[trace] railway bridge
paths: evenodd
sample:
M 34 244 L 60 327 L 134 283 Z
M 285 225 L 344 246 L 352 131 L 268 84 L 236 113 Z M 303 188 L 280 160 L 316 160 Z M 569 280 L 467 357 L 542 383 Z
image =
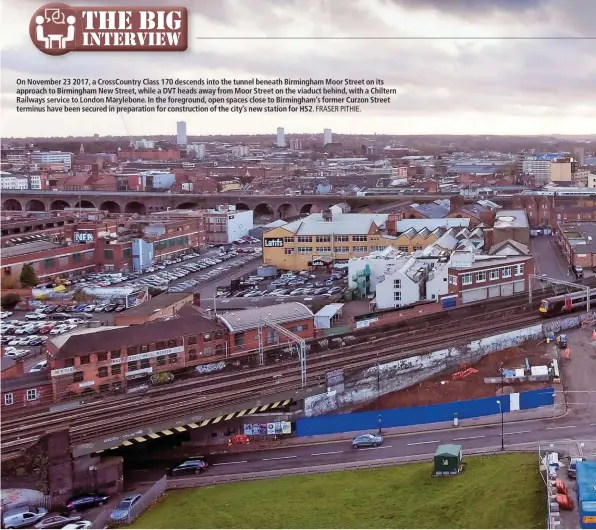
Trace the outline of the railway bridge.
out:
M 198 209 L 213 208 L 220 204 L 230 204 L 241 210 L 254 210 L 257 217 L 267 215 L 277 218 L 287 218 L 319 211 L 341 202 L 346 202 L 354 209 L 406 201 L 425 202 L 449 198 L 451 194 L 426 194 L 370 196 L 314 195 L 254 195 L 243 193 L 207 194 L 156 192 L 72 191 L 9 190 L 4 190 L 2 200 L 2 209 L 10 211 L 39 211 L 62 210 L 66 208 L 97 208 L 114 213 L 133 213 L 144 214 L 171 209 Z M 511 207 L 511 197 L 497 197 L 491 199 L 505 207 Z M 467 201 L 474 202 L 475 198 Z

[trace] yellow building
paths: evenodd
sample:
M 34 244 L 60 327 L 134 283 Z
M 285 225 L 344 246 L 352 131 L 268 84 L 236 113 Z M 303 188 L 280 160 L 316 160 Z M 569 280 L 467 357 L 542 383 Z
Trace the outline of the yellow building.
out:
M 432 225 L 444 223 L 463 225 L 470 220 L 459 219 L 455 220 L 409 220 L 404 222 L 410 224 L 418 224 L 423 228 L 417 229 L 410 226 L 403 233 L 392 235 L 388 227 L 391 223 L 388 214 L 345 213 L 333 214 L 328 212 L 319 214 L 312 214 L 302 219 L 271 229 L 263 234 L 263 262 L 267 265 L 273 265 L 282 270 L 298 271 L 307 270 L 314 264 L 335 263 L 346 263 L 350 258 L 368 255 L 370 252 L 383 250 L 388 246 L 410 253 L 424 248 L 437 240 L 443 234 L 443 229 Z M 431 224 L 431 228 L 424 227 Z

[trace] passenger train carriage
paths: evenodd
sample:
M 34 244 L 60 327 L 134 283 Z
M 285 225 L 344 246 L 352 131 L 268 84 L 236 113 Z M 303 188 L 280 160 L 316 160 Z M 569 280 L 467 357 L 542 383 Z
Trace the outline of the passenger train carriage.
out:
M 542 300 L 539 311 L 544 317 L 549 317 L 579 310 L 585 310 L 587 306 L 587 293 L 584 289 L 584 291 L 574 293 L 555 296 Z M 590 298 L 590 309 L 596 309 L 596 288 L 590 290 L 589 296 Z

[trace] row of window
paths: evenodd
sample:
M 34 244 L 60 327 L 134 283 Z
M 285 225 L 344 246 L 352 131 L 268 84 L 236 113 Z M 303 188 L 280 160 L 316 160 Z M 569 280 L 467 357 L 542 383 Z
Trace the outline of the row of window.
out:
M 39 399 L 40 395 L 37 389 L 28 389 L 26 392 L 26 401 L 35 401 Z M 15 400 L 14 399 L 14 393 L 8 393 L 4 395 L 4 404 L 8 406 L 14 404 Z
M 511 278 L 514 273 L 517 276 L 524 276 L 524 264 L 519 264 L 512 267 L 506 267 L 498 269 L 493 269 L 482 271 L 475 273 L 475 279 L 476 283 L 486 282 L 487 278 L 491 281 Z M 472 273 L 462 274 L 462 285 L 472 285 L 474 278 L 474 274 Z
M 356 235 L 354 236 L 338 235 L 335 236 L 325 235 L 314 236 L 314 238 L 316 243 L 329 243 L 333 241 L 336 242 L 349 242 L 350 240 L 354 242 L 364 242 L 368 241 L 368 236 L 364 235 Z M 294 243 L 296 238 L 298 243 L 313 243 L 313 236 L 301 236 L 297 236 L 297 238 L 291 237 L 284 237 L 284 243 Z

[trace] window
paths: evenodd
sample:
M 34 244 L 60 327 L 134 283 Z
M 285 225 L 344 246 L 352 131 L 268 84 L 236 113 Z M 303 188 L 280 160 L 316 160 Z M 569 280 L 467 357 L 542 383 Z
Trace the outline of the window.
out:
M 27 402 L 28 401 L 32 401 L 37 400 L 39 396 L 38 393 L 37 389 L 28 389 L 26 395 Z
M 224 352 L 223 346 L 221 344 L 217 344 L 219 345 L 216 345 L 215 350 L 216 355 L 222 355 Z
M 98 362 L 107 361 L 108 357 L 108 353 L 106 352 L 101 352 L 97 354 L 97 360 Z
M 297 242 L 300 243 L 312 243 L 312 237 L 310 236 L 298 236 L 297 238 Z
M 157 357 L 157 366 L 161 366 L 165 365 L 166 362 L 165 357 L 161 356 L 163 357 Z
M 354 246 L 353 248 L 353 252 L 356 253 L 366 253 L 368 249 L 368 247 L 364 246 Z
M 244 334 L 242 333 L 236 333 L 234 337 L 234 345 L 237 347 L 242 347 L 244 344 Z
M 335 250 L 336 254 L 339 253 L 348 254 L 349 252 L 349 247 L 341 246 L 339 247 L 335 247 Z
M 317 247 L 315 251 L 319 254 L 330 254 L 331 252 L 331 247 Z
M 128 365 L 128 371 L 132 371 L 136 370 L 138 366 L 138 362 L 136 361 L 131 361 L 133 362 L 128 362 L 127 367 Z
M 134 346 L 135 347 L 131 347 L 127 348 L 127 355 L 134 355 L 138 353 L 138 347 Z
M 190 345 L 197 344 L 197 340 L 196 336 L 189 336 L 187 339 L 187 344 Z
M 98 377 L 107 377 L 108 375 L 108 367 L 100 367 L 98 370 Z
M 150 368 L 150 359 L 141 359 L 140 364 L 141 369 L 145 369 Z
M 505 278 L 510 278 L 512 275 L 512 271 L 511 267 L 506 267 L 502 269 L 502 277 Z
M 12 405 L 14 402 L 14 397 L 12 393 L 9 393 L 4 395 L 4 404 L 7 405 Z
M 423 249 L 423 247 L 421 246 L 414 246 L 413 249 L 413 251 L 419 251 Z
M 123 258 L 126 259 L 130 258 L 131 256 L 131 250 L 130 248 L 127 248 L 123 249 Z
M 284 254 L 287 255 L 293 255 L 295 253 L 295 249 L 291 248 L 285 248 L 284 250 Z
M 147 345 L 141 345 L 140 348 L 140 352 L 143 353 L 147 353 L 149 350 L 149 346 Z
M 110 388 L 110 385 L 108 384 L 103 384 L 99 385 L 99 392 L 102 393 L 108 392 Z
M 518 264 L 516 270 L 516 276 L 519 276 L 524 275 L 524 264 Z
M 449 275 L 449 284 L 453 285 L 457 285 L 457 277 L 455 276 Z
M 84 381 L 84 373 L 82 372 L 74 372 L 73 375 L 73 381 L 74 383 L 78 383 Z
M 348 242 L 349 240 L 349 236 L 335 236 L 334 238 L 335 242 Z
M 312 254 L 312 247 L 298 247 L 298 253 L 302 255 L 305 255 Z
M 285 243 L 294 243 L 294 237 L 284 237 L 283 239 Z
M 394 287 L 394 289 L 401 289 L 401 279 L 395 279 L 393 283 Z
M 121 354 L 120 350 L 112 350 L 110 353 L 110 355 L 111 359 L 115 359 L 120 358 Z
M 44 262 L 45 269 L 50 269 L 54 268 L 55 264 L 55 259 L 51 258 L 47 258 L 49 259 L 45 259 Z
M 64 361 L 64 367 L 74 367 L 75 362 L 74 359 L 75 358 L 69 358 Z
M 215 340 L 216 339 L 222 339 L 222 332 L 218 331 L 214 333 Z
M 492 280 L 498 280 L 499 278 L 499 269 L 493 269 L 489 271 L 489 279 Z
M 111 368 L 111 374 L 114 375 L 120 375 L 121 373 L 121 365 L 112 365 Z
M 212 340 L 212 337 L 210 333 L 205 333 L 203 336 L 203 340 L 204 342 L 208 342 Z
M 462 285 L 471 285 L 472 283 L 472 275 L 473 274 L 470 273 L 462 275 Z
M 168 356 L 168 360 L 169 364 L 174 364 L 178 362 L 178 359 L 177 354 L 171 354 Z
M 398 246 L 398 250 L 402 252 L 409 252 L 409 247 L 407 246 Z
M 111 249 L 104 249 L 104 258 L 108 260 L 112 260 L 114 256 L 114 251 Z
M 481 271 L 476 273 L 476 282 L 485 282 L 486 280 L 486 271 Z
M 204 356 L 210 356 L 214 354 L 214 348 L 212 347 L 205 347 L 203 353 Z
M 165 343 L 163 342 L 157 342 L 156 345 L 156 349 L 159 350 L 164 349 L 165 347 Z
M 191 349 L 188 353 L 188 360 L 196 360 L 197 358 L 197 352 L 195 349 Z
M 367 236 L 363 235 L 357 235 L 352 237 L 352 241 L 355 242 L 366 242 L 367 240 Z
M 79 361 L 80 365 L 90 364 L 90 356 L 88 355 L 84 355 L 79 358 Z
M 394 301 L 401 301 L 401 293 L 400 291 L 396 291 L 395 293 L 394 291 Z
M 81 254 L 79 253 L 74 253 L 72 256 L 72 261 L 75 263 L 81 262 Z
M 331 236 L 316 236 L 315 240 L 317 244 L 318 243 L 329 243 L 331 240 Z

